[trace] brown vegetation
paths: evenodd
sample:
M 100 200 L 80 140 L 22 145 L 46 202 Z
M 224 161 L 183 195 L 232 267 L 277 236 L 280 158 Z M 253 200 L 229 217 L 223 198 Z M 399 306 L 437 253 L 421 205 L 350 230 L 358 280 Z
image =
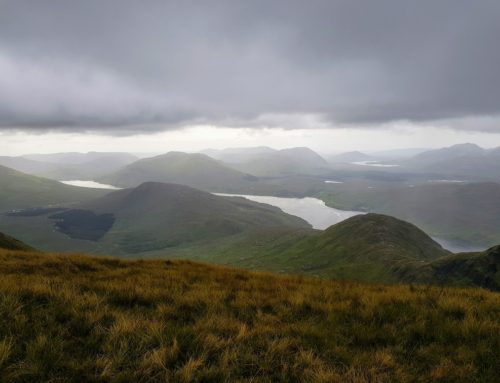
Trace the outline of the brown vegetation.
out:
M 126 261 L 77 255 L 56 255 L 0 250 L 0 381 L 5 382 L 271 382 L 389 382 L 440 381 L 494 382 L 500 374 L 500 294 L 478 289 L 464 289 L 401 285 L 397 286 L 371 285 L 251 272 L 184 261 Z

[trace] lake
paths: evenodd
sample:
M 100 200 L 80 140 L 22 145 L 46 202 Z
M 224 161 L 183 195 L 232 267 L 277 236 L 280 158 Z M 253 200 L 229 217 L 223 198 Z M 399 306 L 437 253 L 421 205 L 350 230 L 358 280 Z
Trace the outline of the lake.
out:
M 442 247 L 454 253 L 469 252 L 474 252 L 483 251 L 487 249 L 488 248 L 484 246 L 470 245 L 466 244 L 452 241 L 435 237 L 432 237 L 432 239 L 439 243 Z
M 362 166 L 381 167 L 399 167 L 399 165 L 395 164 L 384 164 L 380 163 L 377 161 L 356 161 L 358 162 L 353 162 L 350 164 Z
M 110 185 L 99 183 L 94 181 L 74 180 L 71 180 L 67 181 L 59 181 L 62 183 L 68 185 L 82 187 L 89 188 L 108 189 L 115 190 L 119 190 L 120 188 Z
M 256 202 L 264 203 L 278 207 L 286 213 L 300 217 L 308 222 L 316 229 L 325 229 L 332 225 L 347 219 L 353 216 L 366 213 L 357 211 L 346 211 L 333 208 L 326 206 L 324 202 L 316 198 L 309 197 L 303 198 L 288 198 L 268 196 L 241 195 L 229 194 L 218 194 L 216 195 L 229 196 L 240 196 Z M 439 238 L 434 237 L 432 238 L 444 248 L 455 253 L 463 252 L 480 251 L 485 250 L 485 247 L 464 244 Z
M 268 196 L 243 195 L 225 194 L 217 194 L 224 196 L 240 196 L 256 202 L 269 204 L 277 207 L 289 214 L 297 216 L 307 221 L 316 229 L 325 229 L 332 225 L 340 222 L 355 215 L 364 214 L 363 212 L 355 211 L 346 211 L 333 208 L 326 206 L 324 202 L 316 198 L 309 197 L 301 198 L 288 198 Z

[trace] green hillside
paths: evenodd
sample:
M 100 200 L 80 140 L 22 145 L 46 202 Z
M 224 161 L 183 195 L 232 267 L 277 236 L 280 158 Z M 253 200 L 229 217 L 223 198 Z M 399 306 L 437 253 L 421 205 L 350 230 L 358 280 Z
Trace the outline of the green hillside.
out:
M 23 251 L 31 251 L 35 250 L 33 248 L 18 240 L 10 236 L 0 233 L 0 249 L 12 250 Z
M 499 294 L 482 290 L 400 285 L 394 286 L 348 283 L 253 272 L 182 261 L 125 261 L 111 258 L 0 251 L 0 381 L 13 383 L 34 382 L 253 382 L 329 382 L 497 382 L 500 356 L 500 324 L 498 320 Z
M 264 230 L 235 238 L 230 242 L 203 249 L 189 249 L 181 256 L 260 270 L 313 275 L 327 278 L 379 282 L 401 282 L 401 270 L 422 262 L 436 259 L 450 254 L 417 227 L 406 222 L 387 216 L 375 214 L 367 214 L 353 217 L 330 227 L 325 231 L 301 229 Z
M 433 261 L 424 263 L 416 268 L 411 268 L 402 273 L 402 280 L 406 281 L 424 283 L 437 283 L 445 285 L 466 286 L 479 286 L 493 290 L 500 291 L 500 246 L 495 246 L 483 252 L 469 253 L 463 253 L 440 258 Z
M 311 227 L 303 219 L 283 213 L 279 208 L 254 202 L 238 197 L 221 197 L 182 185 L 147 182 L 135 188 L 116 191 L 98 199 L 81 204 L 72 209 L 49 216 L 55 219 L 59 230 L 73 238 L 99 241 L 99 246 L 106 250 L 122 254 L 135 254 L 159 250 L 165 251 L 169 249 L 208 242 L 234 235 L 250 230 L 268 227 Z
M 9 210 L 60 204 L 67 203 L 79 202 L 101 196 L 107 193 L 107 190 L 81 188 L 62 184 L 56 181 L 29 175 L 0 165 L 0 212 L 10 211 Z
M 209 157 L 204 154 L 196 153 L 192 154 L 179 152 L 170 152 L 166 154 L 150 158 L 142 159 L 133 163 L 114 173 L 99 178 L 100 182 L 121 187 L 132 187 L 137 186 L 143 183 L 152 181 L 156 182 L 175 183 L 186 185 L 204 190 L 226 192 L 250 188 L 250 184 L 258 180 L 257 178 L 230 168 Z

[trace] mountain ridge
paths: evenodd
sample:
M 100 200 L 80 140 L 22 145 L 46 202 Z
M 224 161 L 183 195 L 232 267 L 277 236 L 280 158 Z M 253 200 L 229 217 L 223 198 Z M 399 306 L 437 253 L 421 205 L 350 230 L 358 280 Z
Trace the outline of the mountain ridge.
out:
M 231 188 L 240 188 L 257 180 L 257 178 L 248 174 L 243 173 L 231 168 L 204 154 L 198 153 L 169 152 L 165 154 L 149 158 L 141 159 L 133 163 L 114 173 L 99 178 L 100 182 L 109 184 L 120 187 L 132 187 L 137 186 L 145 182 L 162 182 L 182 184 L 204 190 L 213 191 L 220 191 L 225 188 L 231 190 Z

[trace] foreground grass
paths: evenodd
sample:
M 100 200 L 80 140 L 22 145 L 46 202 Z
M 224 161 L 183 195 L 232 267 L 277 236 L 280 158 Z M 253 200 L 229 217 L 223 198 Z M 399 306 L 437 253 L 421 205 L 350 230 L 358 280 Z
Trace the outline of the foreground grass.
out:
M 250 272 L 183 261 L 128 261 L 72 255 L 51 255 L 0 250 L 0 382 L 239 382 L 389 382 L 440 381 L 495 382 L 500 373 L 500 294 L 477 289 L 458 289 L 431 287 L 368 285 Z

